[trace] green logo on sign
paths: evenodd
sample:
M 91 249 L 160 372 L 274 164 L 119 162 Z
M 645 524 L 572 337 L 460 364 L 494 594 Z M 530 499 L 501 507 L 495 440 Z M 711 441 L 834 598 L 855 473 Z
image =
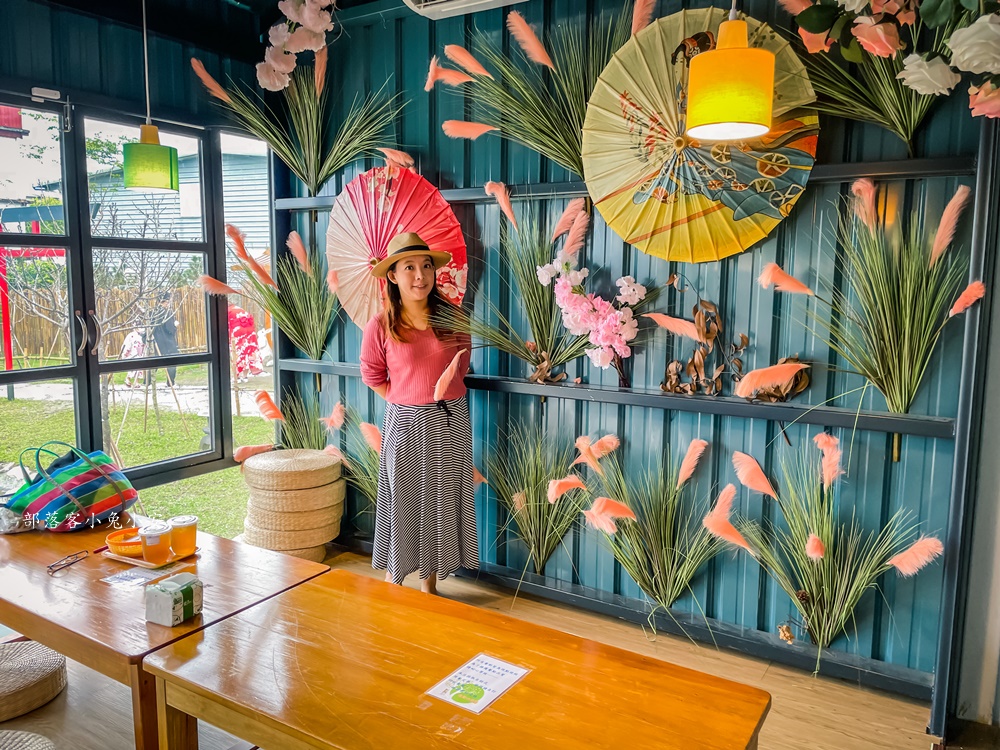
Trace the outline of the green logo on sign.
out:
M 456 702 L 461 703 L 476 703 L 484 697 L 485 693 L 484 689 L 480 686 L 472 683 L 464 683 L 451 688 L 450 694 L 452 699 Z

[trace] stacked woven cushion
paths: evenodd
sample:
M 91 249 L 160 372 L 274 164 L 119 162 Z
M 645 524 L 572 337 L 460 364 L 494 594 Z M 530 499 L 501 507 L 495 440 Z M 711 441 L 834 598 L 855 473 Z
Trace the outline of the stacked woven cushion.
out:
M 284 552 L 302 558 L 321 562 L 326 556 L 325 544 L 339 535 L 347 482 L 341 476 L 340 462 L 322 451 L 306 450 L 281 450 L 252 456 L 245 461 L 243 474 L 250 491 L 243 541 L 252 545 Z

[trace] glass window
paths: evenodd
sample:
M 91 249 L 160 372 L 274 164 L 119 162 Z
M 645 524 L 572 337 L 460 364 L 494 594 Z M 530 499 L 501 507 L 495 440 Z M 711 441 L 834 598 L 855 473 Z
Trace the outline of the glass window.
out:
M 164 520 L 176 515 L 193 514 L 199 517 L 199 529 L 215 535 L 231 539 L 243 532 L 247 506 L 248 491 L 239 466 L 228 469 L 141 490 L 140 496 L 144 510 L 151 517 Z
M 57 440 L 76 445 L 74 409 L 74 384 L 70 378 L 0 386 L 0 443 L 0 494 L 12 492 L 22 485 L 23 479 L 18 464 L 18 459 L 23 449 L 40 447 L 46 441 Z M 25 466 L 34 475 L 34 453 L 24 455 Z M 42 464 L 48 465 L 51 459 Z
M 212 450 L 214 442 L 210 427 L 212 406 L 208 363 L 165 368 L 120 372 L 101 376 L 101 389 L 104 450 L 121 461 L 121 465 L 130 467 L 143 465 Z
M 93 237 L 141 238 L 186 241 L 204 241 L 203 219 L 201 213 L 201 160 L 198 139 L 169 133 L 160 129 L 160 145 L 175 147 L 178 151 L 180 192 L 147 193 L 124 189 L 122 169 L 122 144 L 138 141 L 138 127 L 89 119 L 85 122 L 88 179 L 92 217 L 91 226 Z M 191 209 L 192 203 L 197 203 L 198 210 Z M 182 211 L 182 192 L 185 197 Z
M 101 340 L 99 350 L 101 361 L 129 358 L 164 356 L 207 352 L 206 298 L 196 279 L 205 272 L 205 259 L 202 253 L 159 252 L 147 250 L 95 249 L 93 255 L 94 284 L 97 290 L 97 317 L 101 325 Z
M 0 232 L 57 235 L 66 233 L 63 215 L 61 141 L 62 133 L 61 117 L 57 114 L 0 104 Z
M 274 386 L 271 320 L 267 312 L 242 294 L 229 297 L 229 335 L 234 441 L 236 446 L 274 442 L 274 428 L 259 417 L 253 394 L 261 389 L 273 392 Z M 224 220 L 245 232 L 247 251 L 264 267 L 270 268 L 270 213 L 267 147 L 263 142 L 246 137 L 223 134 L 221 138 Z M 245 279 L 231 246 L 227 247 L 227 265 L 228 283 L 236 289 L 241 289 Z
M 70 316 L 66 250 L 61 248 L 7 247 L 0 245 L 0 371 L 32 369 L 72 364 L 75 353 L 71 345 L 70 329 L 81 324 Z M 76 334 L 82 338 L 86 334 L 78 330 Z

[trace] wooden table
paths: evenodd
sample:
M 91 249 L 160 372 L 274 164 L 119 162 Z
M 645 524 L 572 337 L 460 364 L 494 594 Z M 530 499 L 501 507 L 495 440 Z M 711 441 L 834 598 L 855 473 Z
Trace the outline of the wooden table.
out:
M 126 564 L 94 554 L 50 577 L 46 566 L 73 552 L 102 548 L 108 529 L 99 527 L 71 533 L 32 532 L 0 537 L 0 623 L 7 626 L 87 666 L 131 687 L 132 691 L 136 746 L 140 750 L 157 749 L 155 684 L 140 666 L 143 656 L 327 571 L 329 567 L 198 532 L 199 554 L 187 560 L 184 570 L 196 573 L 205 585 L 203 614 L 172 628 L 145 622 L 144 587 L 116 588 L 100 580 L 130 567 Z
M 771 703 L 766 692 L 513 618 L 344 571 L 333 571 L 145 657 L 144 668 L 157 678 L 159 736 L 164 750 L 197 748 L 196 719 L 201 719 L 250 742 L 272 749 L 333 748 L 497 748 L 523 750 L 546 747 L 573 748 L 649 747 L 706 750 L 756 748 L 758 732 Z M 480 652 L 532 670 L 479 716 L 424 693 Z

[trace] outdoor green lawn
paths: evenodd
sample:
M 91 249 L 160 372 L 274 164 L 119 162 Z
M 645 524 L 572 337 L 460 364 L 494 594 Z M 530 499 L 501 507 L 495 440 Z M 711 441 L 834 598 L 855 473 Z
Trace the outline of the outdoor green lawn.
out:
M 145 513 L 157 519 L 184 513 L 199 515 L 201 529 L 230 539 L 242 532 L 248 493 L 238 467 L 139 491 Z M 130 409 L 118 442 L 119 450 L 129 465 L 139 465 L 197 452 L 208 419 L 188 414 L 184 418 L 189 434 L 185 433 L 180 414 L 161 407 L 159 427 L 152 406 L 144 416 L 144 399 L 138 394 Z M 69 402 L 20 399 L 9 401 L 0 393 L 0 462 L 15 462 L 21 450 L 28 447 L 36 447 L 49 440 L 74 441 L 73 410 Z M 274 442 L 274 426 L 257 416 L 233 418 L 236 445 Z M 110 420 L 115 437 L 122 424 L 123 404 L 119 397 L 116 407 L 111 409 Z M 25 461 L 33 472 L 33 455 L 25 454 Z

